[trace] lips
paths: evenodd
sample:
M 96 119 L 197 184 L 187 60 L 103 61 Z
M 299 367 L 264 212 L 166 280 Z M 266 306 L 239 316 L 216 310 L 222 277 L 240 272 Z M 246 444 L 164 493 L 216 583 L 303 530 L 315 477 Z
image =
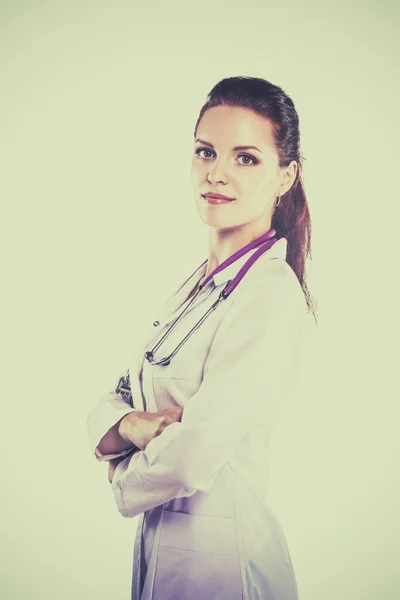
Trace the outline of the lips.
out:
M 229 198 L 225 196 L 218 194 L 213 194 L 207 193 L 203 195 L 202 195 L 205 201 L 209 204 L 213 205 L 217 205 L 226 204 L 231 202 L 234 201 L 234 198 Z
M 234 200 L 228 200 L 211 196 L 203 196 L 205 200 L 208 204 L 215 205 L 219 205 L 231 203 Z
M 235 200 L 234 199 L 221 194 L 213 193 L 207 193 L 202 195 L 204 196 L 202 197 L 208 198 L 212 198 L 224 200 L 229 201 Z

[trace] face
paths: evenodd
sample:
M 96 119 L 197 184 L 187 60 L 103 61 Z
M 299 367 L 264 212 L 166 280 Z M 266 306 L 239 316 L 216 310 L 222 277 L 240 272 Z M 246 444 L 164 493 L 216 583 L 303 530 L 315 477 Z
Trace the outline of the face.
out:
M 191 170 L 192 185 L 198 212 L 204 223 L 216 228 L 231 228 L 250 224 L 255 233 L 266 231 L 270 228 L 275 199 L 287 191 L 294 179 L 297 164 L 293 161 L 288 169 L 280 170 L 278 156 L 273 146 L 272 126 L 269 121 L 250 110 L 236 107 L 218 106 L 207 110 L 198 125 Z M 227 203 L 211 204 L 202 196 L 207 193 L 214 193 L 223 195 L 234 199 Z

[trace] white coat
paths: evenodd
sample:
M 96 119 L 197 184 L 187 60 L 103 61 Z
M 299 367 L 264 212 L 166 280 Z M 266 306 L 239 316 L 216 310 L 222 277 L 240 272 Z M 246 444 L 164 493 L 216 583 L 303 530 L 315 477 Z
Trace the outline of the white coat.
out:
M 87 421 L 91 450 L 99 462 L 126 455 L 114 472 L 112 488 L 118 510 L 124 518 L 140 515 L 135 544 L 131 600 L 296 600 L 298 596 L 295 574 L 283 530 L 265 500 L 270 470 L 270 435 L 275 420 L 295 391 L 305 328 L 308 314 L 304 295 L 296 275 L 286 261 L 287 239 L 281 238 L 255 262 L 229 297 L 217 306 L 181 348 L 168 366 L 151 365 L 144 358 L 145 351 L 151 349 L 181 310 L 190 292 L 205 273 L 207 264 L 202 265 L 168 301 L 157 318 L 159 326 L 149 325 L 148 336 L 138 344 L 130 366 L 133 406 L 113 391 L 102 397 L 89 413 Z M 96 446 L 109 428 L 132 410 L 158 411 L 178 405 L 183 408 L 182 421 L 171 424 L 142 451 L 126 450 L 117 454 L 101 455 Z M 154 356 L 160 359 L 174 349 L 257 248 L 251 250 L 213 276 Z

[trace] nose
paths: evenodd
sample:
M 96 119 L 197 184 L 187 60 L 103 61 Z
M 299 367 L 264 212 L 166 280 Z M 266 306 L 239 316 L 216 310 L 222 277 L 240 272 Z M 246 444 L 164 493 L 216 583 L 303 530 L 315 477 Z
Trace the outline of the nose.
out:
M 208 176 L 208 180 L 213 186 L 217 183 L 227 183 L 228 177 L 227 170 L 223 166 L 221 162 L 216 160 L 209 168 Z

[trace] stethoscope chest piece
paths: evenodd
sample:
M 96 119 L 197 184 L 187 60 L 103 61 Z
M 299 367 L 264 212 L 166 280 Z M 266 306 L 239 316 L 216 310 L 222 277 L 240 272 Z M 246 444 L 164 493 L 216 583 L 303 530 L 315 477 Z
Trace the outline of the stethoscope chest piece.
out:
M 166 366 L 170 364 L 169 356 L 159 361 L 155 361 L 152 351 L 147 351 L 144 356 L 145 359 L 151 364 L 158 364 L 156 365 Z

